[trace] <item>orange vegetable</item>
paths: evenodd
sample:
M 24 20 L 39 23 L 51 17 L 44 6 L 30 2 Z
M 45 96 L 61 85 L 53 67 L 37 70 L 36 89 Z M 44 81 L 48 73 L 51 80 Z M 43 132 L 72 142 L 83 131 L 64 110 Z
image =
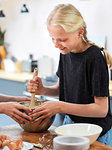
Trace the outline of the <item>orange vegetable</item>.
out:
M 4 46 L 0 46 L 0 50 L 1 62 L 0 67 L 1 65 L 0 69 L 4 70 L 4 65 L 3 61 L 6 57 L 6 53 L 5 48 Z

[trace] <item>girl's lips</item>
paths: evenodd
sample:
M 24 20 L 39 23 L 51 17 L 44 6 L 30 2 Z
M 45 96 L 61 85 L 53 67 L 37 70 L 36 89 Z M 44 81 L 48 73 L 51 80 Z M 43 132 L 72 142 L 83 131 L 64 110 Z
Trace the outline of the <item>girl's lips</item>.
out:
M 65 48 L 60 48 L 60 50 L 64 50 L 66 48 L 64 47 Z

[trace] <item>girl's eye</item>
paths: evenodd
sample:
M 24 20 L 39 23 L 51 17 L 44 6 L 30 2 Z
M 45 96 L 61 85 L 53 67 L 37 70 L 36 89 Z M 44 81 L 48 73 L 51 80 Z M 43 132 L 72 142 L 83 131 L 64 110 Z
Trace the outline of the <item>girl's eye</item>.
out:
M 60 39 L 56 40 L 60 42 L 65 42 L 67 39 L 62 40 Z M 53 41 L 56 39 L 52 38 L 52 42 Z
M 65 38 L 64 40 L 60 40 L 60 42 L 65 42 L 66 40 Z

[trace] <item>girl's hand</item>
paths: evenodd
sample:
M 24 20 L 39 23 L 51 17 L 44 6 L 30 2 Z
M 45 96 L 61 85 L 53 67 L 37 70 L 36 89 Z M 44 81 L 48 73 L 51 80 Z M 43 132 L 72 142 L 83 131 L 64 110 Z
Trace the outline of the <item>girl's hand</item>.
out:
M 31 109 L 20 104 L 15 102 L 8 102 L 6 103 L 2 103 L 1 109 L 3 109 L 3 113 L 9 116 L 13 119 L 20 124 L 29 123 L 31 123 L 29 122 L 33 119 L 32 118 L 21 111 L 21 110 L 26 111 L 30 113 L 33 111 Z
M 35 79 L 29 81 L 27 85 L 27 88 L 30 93 L 35 93 L 37 95 L 42 95 L 42 94 L 44 90 L 44 89 L 41 78 L 37 77 L 33 78 Z
M 45 102 L 40 106 L 35 107 L 35 111 L 34 109 L 30 115 L 31 118 L 32 116 L 32 118 L 37 116 L 41 116 L 39 117 L 32 122 L 36 122 L 42 120 L 40 125 L 41 125 L 45 122 L 50 118 L 55 115 L 55 114 L 60 112 L 59 109 L 60 109 L 59 106 L 60 102 L 53 102 L 49 101 L 51 102 Z

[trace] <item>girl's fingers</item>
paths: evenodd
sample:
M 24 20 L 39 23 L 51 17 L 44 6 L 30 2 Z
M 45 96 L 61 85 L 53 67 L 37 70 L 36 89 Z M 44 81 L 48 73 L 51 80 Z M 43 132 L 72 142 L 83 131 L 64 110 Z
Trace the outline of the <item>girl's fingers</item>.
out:
M 35 86 L 40 83 L 38 81 L 30 80 L 27 84 L 28 88 L 29 87 Z
M 28 88 L 28 90 L 36 89 L 35 90 L 38 88 L 38 84 L 35 85 L 34 83 L 33 85 L 29 85 Z
M 37 82 L 38 82 L 39 78 L 40 77 L 35 76 L 34 80 Z
M 48 121 L 49 118 L 45 118 L 47 119 L 43 119 L 40 123 L 39 126 L 41 126 L 47 121 Z
M 40 105 L 41 106 L 36 106 L 32 113 L 32 114 L 38 112 L 39 112 L 46 109 L 45 104 L 47 103 L 45 102 Z
M 36 85 L 32 85 L 31 87 L 31 85 L 27 87 L 27 88 L 30 93 L 34 93 L 35 91 L 39 89 L 39 85 L 38 84 Z
M 30 113 L 33 114 L 37 113 L 43 110 L 45 109 L 41 106 L 43 105 L 35 107 L 35 109 Z
M 36 122 L 37 122 L 50 117 L 50 114 L 45 114 L 47 115 L 43 115 L 34 120 L 33 123 Z
M 42 109 L 39 110 L 35 112 L 30 113 L 30 116 L 33 117 L 40 116 L 44 114 L 48 114 L 48 112 L 46 110 Z

